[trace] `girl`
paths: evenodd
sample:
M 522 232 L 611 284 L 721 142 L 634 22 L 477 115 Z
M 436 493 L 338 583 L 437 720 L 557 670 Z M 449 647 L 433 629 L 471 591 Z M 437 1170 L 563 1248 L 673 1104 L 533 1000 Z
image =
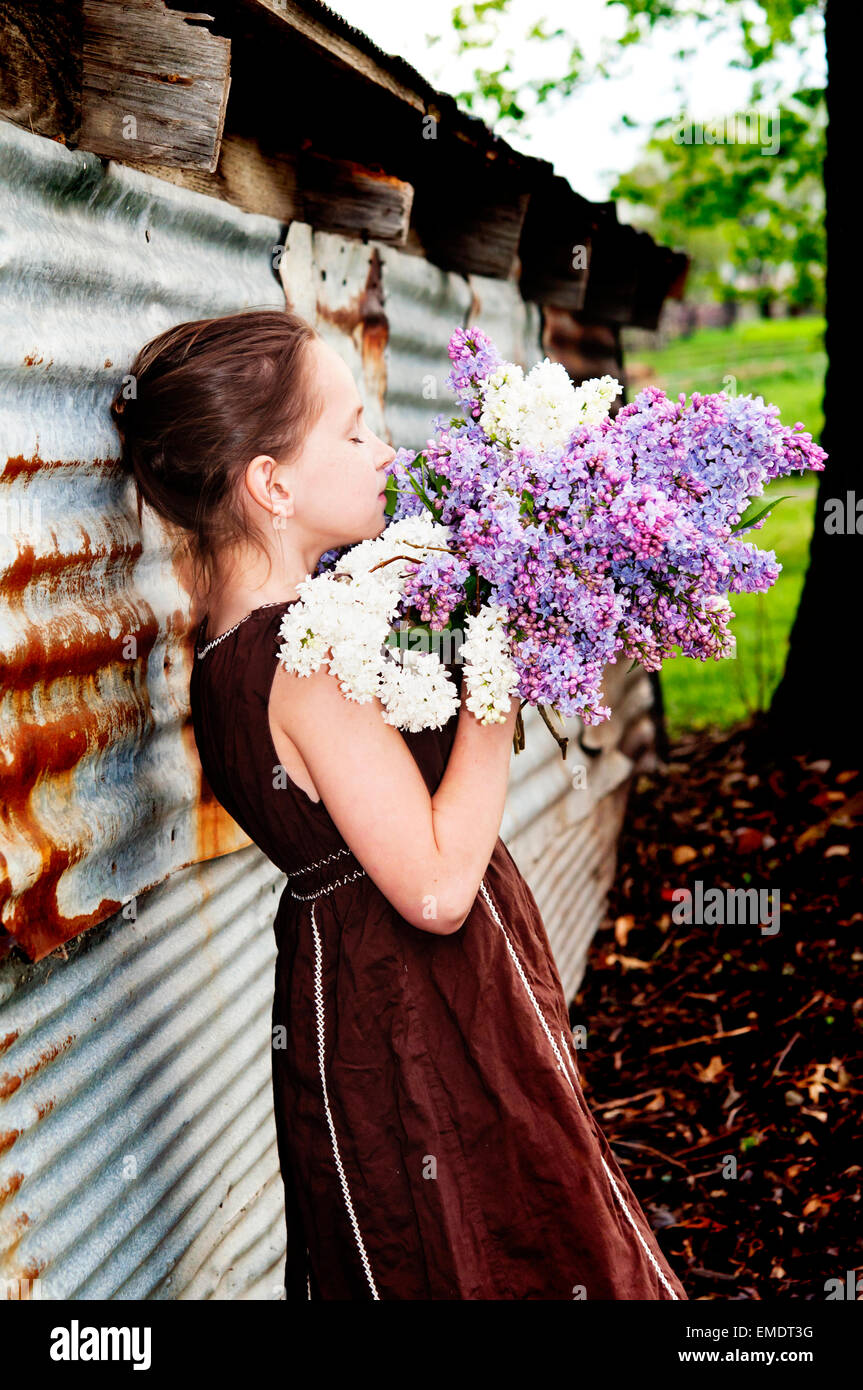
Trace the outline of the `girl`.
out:
M 111 407 L 140 497 L 188 537 L 200 607 L 190 691 L 193 727 L 204 772 L 218 800 L 287 878 L 274 924 L 277 949 L 272 1045 L 275 1122 L 286 1198 L 288 1298 L 373 1300 L 686 1299 L 583 1095 L 571 1043 L 566 1000 L 535 899 L 499 835 L 518 697 L 502 724 L 481 726 L 464 703 L 443 729 L 403 734 L 385 722 L 377 699 L 362 705 L 347 699 L 325 665 L 306 678 L 287 673 L 277 660 L 281 618 L 325 552 L 382 533 L 386 474 L 395 451 L 369 429 L 350 369 L 297 314 L 266 310 L 179 324 L 144 346 L 131 369 L 137 394 Z M 462 692 L 460 667 L 450 670 Z

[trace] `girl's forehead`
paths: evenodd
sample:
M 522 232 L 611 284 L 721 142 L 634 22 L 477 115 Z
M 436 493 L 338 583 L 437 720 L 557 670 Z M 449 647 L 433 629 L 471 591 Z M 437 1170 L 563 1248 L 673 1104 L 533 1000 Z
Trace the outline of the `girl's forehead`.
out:
M 347 364 L 334 349 L 327 347 L 321 355 L 321 379 L 329 395 L 334 397 L 356 390 L 352 374 Z

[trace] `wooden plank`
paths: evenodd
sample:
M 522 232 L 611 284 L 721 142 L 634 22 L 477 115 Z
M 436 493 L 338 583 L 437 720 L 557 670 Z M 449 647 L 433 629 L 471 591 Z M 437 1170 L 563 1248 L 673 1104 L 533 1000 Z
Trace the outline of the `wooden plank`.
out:
M 213 172 L 217 167 L 230 79 L 230 40 L 187 20 L 211 17 L 199 14 L 192 17 L 166 9 L 162 0 L 83 0 L 83 46 L 81 147 L 103 156 Z
M 304 150 L 299 154 L 297 170 L 298 219 L 319 228 L 351 237 L 371 238 L 395 245 L 402 245 L 406 241 L 415 191 L 410 184 L 380 170 L 369 169 L 353 161 L 338 160 L 311 150 Z
M 609 214 L 601 221 L 593 243 L 590 271 L 582 312 L 585 320 L 630 325 L 644 256 L 654 244 L 647 233 L 638 233 L 632 228 L 618 223 L 615 212 L 613 218 Z
M 554 306 L 545 306 L 543 312 L 542 347 L 551 359 L 562 363 L 575 384 L 580 385 L 584 380 L 608 374 L 623 382 L 623 367 L 618 326 L 611 323 L 585 321 L 568 310 Z M 619 408 L 619 399 L 614 406 Z
M 3 22 L 0 31 L 0 114 L 12 123 L 39 135 L 67 144 L 76 143 L 80 124 L 81 106 L 81 53 L 82 31 L 81 0 L 71 0 L 65 5 L 40 7 L 27 0 L 9 0 L 3 6 Z
M 474 274 L 507 279 L 519 272 L 518 251 L 531 194 L 551 167 L 538 159 L 524 162 L 509 159 L 506 152 L 479 148 L 441 122 L 436 137 L 425 141 L 415 163 L 415 199 L 412 223 L 427 258 L 444 269 L 465 275 Z
M 291 155 L 264 155 L 255 139 L 246 136 L 226 135 L 222 140 L 218 167 L 214 172 L 158 164 L 126 157 L 123 163 L 180 186 L 223 200 L 252 213 L 261 213 L 288 222 L 298 218 L 296 186 L 296 157 Z
M 183 169 L 127 159 L 123 162 L 195 191 L 223 199 L 249 212 L 262 213 L 285 222 L 297 220 L 309 223 L 316 228 L 358 239 L 373 239 L 404 247 L 407 240 L 414 189 L 406 182 L 349 161 L 339 161 L 309 150 L 279 154 L 265 154 L 253 137 L 229 134 L 223 139 L 218 167 L 215 172 Z
M 683 253 L 677 253 L 665 246 L 653 244 L 643 263 L 630 319 L 631 325 L 652 331 L 657 328 L 662 307 L 667 297 L 681 298 L 689 265 L 689 258 Z
M 502 189 L 496 195 L 471 203 L 458 197 L 444 208 L 439 206 L 435 219 L 427 219 L 415 228 L 426 258 L 444 269 L 466 275 L 473 274 L 497 278 L 508 278 L 516 271 L 518 262 L 517 252 L 523 222 L 529 200 L 529 193 Z
M 247 10 L 267 13 L 283 23 L 332 59 L 364 77 L 421 112 L 426 111 L 426 103 L 422 96 L 389 73 L 368 54 L 342 34 L 333 31 L 327 24 L 312 17 L 294 0 L 241 0 Z
M 583 306 L 587 288 L 593 239 L 599 222 L 591 204 L 574 192 L 563 177 L 555 176 L 540 184 L 532 195 L 525 219 L 519 249 L 521 266 L 520 287 L 524 299 L 578 312 Z

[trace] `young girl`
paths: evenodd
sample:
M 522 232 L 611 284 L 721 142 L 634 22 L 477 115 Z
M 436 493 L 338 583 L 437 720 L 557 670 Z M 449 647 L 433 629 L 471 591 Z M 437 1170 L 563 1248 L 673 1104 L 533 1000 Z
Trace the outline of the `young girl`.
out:
M 189 538 L 200 608 L 190 692 L 194 732 L 204 772 L 218 800 L 287 878 L 274 923 L 277 951 L 272 1043 L 273 1094 L 287 1221 L 286 1296 L 290 1299 L 606 1300 L 687 1298 L 581 1092 L 566 1002 L 536 900 L 498 834 L 503 812 L 518 697 L 500 725 L 481 726 L 464 703 L 443 729 L 403 734 L 384 721 L 380 701 L 351 702 L 325 666 L 306 678 L 290 674 L 277 661 L 281 618 L 326 551 L 379 535 L 385 525 L 383 488 L 394 451 L 369 429 L 350 369 L 299 315 L 267 310 L 180 324 L 145 345 L 132 366 L 136 395 L 111 407 L 140 496 Z M 461 669 L 449 667 L 461 694 Z

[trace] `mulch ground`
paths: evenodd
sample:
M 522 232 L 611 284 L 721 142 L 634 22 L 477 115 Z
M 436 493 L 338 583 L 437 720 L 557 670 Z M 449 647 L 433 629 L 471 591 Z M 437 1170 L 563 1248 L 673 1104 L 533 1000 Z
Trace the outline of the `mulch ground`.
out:
M 587 1047 L 578 1053 L 582 1089 L 691 1300 L 824 1299 L 850 1269 L 861 1277 L 861 1105 L 860 1044 L 863 944 L 863 775 L 859 769 L 771 751 L 758 720 L 725 733 L 701 733 L 672 744 L 669 763 L 637 778 L 630 795 L 607 918 L 593 942 L 583 984 L 570 1009 L 573 1024 L 587 1026 Z M 696 890 L 697 879 L 704 891 L 753 888 L 779 892 L 779 930 L 771 936 L 756 923 L 698 925 L 683 921 L 674 889 Z

